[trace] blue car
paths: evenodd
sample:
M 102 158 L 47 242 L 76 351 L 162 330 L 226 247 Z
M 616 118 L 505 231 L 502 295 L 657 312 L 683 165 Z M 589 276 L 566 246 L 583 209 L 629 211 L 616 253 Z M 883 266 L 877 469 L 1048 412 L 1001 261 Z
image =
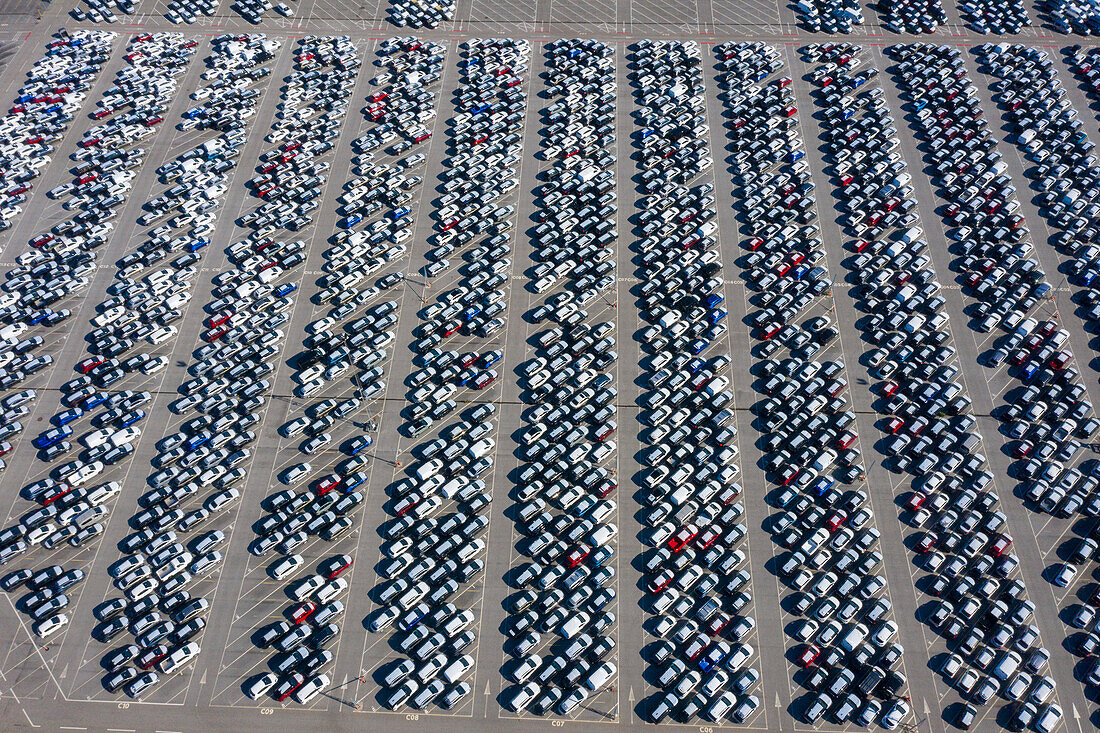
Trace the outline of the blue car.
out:
M 134 424 L 145 418 L 147 414 L 142 410 L 138 409 L 130 412 L 123 416 L 119 421 L 119 427 L 124 428 Z
M 836 485 L 836 480 L 825 477 L 821 477 L 812 487 L 812 492 L 819 497 Z
M 31 442 L 36 448 L 43 449 L 55 444 L 68 437 L 73 434 L 72 428 L 65 426 L 61 426 L 45 431 Z
M 213 436 L 211 433 L 207 432 L 197 435 L 191 436 L 184 444 L 184 448 L 189 451 L 199 447 L 211 440 Z
M 344 483 L 343 489 L 345 493 L 352 491 L 356 487 L 364 483 L 367 479 L 367 475 L 361 472 L 352 476 L 360 476 L 353 482 L 351 481 L 351 477 Z
M 78 407 L 76 407 L 60 413 L 55 416 L 55 421 L 58 426 L 63 426 L 78 419 L 84 415 L 85 411 Z
M 296 283 L 286 283 L 276 288 L 275 293 L 276 297 L 284 297 L 295 291 L 298 287 Z
M 186 248 L 188 252 L 194 252 L 209 245 L 211 239 L 207 238 L 199 238 L 189 242 Z
M 351 455 L 357 455 L 368 448 L 373 444 L 373 439 L 370 435 L 361 436 L 362 440 L 356 440 L 349 451 Z
M 99 392 L 86 398 L 82 405 L 83 409 L 89 410 L 103 403 L 108 399 L 108 395 L 101 392 Z

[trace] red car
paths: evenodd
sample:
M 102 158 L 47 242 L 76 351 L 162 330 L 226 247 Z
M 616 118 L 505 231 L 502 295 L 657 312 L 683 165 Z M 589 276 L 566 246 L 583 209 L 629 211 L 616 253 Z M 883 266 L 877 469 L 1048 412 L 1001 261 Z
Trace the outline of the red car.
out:
M 716 527 L 710 526 L 699 533 L 695 540 L 695 545 L 698 550 L 706 550 L 721 537 L 721 533 Z
M 337 577 L 353 565 L 353 559 L 350 555 L 342 554 L 329 559 L 322 563 L 319 569 L 322 575 L 330 580 Z
M 169 649 L 166 645 L 161 644 L 147 650 L 135 659 L 137 666 L 144 670 L 148 670 L 159 661 L 168 655 Z
M 672 571 L 668 569 L 664 569 L 657 575 L 652 578 L 647 584 L 647 590 L 652 594 L 656 594 L 660 593 L 668 587 L 672 582 L 674 578 Z
M 996 557 L 1000 557 L 1010 549 L 1013 540 L 1011 536 L 1006 534 L 999 534 L 990 546 L 989 550 L 992 555 Z
M 43 506 L 47 506 L 57 501 L 72 491 L 72 487 L 66 484 L 59 484 L 49 489 L 39 497 L 39 503 Z
M 105 363 L 105 359 L 97 357 L 90 357 L 78 362 L 76 369 L 82 374 L 86 374 L 101 364 Z
M 471 386 L 475 389 L 479 390 L 483 389 L 495 381 L 497 375 L 494 370 L 489 370 L 478 375 L 473 382 Z
M 334 474 L 331 474 L 320 479 L 316 485 L 315 490 L 318 495 L 322 496 L 329 493 L 337 487 L 340 483 L 340 477 Z
M 801 667 L 805 668 L 811 666 L 821 654 L 821 649 L 815 645 L 811 644 L 804 649 L 798 657 L 797 662 Z
M 302 672 L 294 672 L 283 680 L 274 688 L 273 693 L 278 701 L 284 701 L 305 683 L 306 679 Z
M 587 547 L 577 546 L 568 552 L 564 559 L 566 566 L 571 569 L 576 567 L 585 561 L 591 552 Z
M 668 541 L 668 546 L 670 550 L 677 553 L 681 551 L 695 538 L 698 533 L 698 528 L 692 524 L 687 524 L 675 533 Z
M 300 624 L 307 620 L 317 609 L 316 603 L 309 601 L 305 601 L 294 607 L 291 611 L 290 618 L 296 624 Z

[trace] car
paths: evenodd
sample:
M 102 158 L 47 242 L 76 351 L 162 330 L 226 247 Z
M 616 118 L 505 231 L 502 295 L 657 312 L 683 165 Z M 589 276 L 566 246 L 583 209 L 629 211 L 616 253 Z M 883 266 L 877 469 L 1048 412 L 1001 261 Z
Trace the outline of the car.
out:
M 508 709 L 517 712 L 524 710 L 534 699 L 542 689 L 539 685 L 533 682 L 529 682 L 524 685 L 516 688 L 507 699 L 506 705 Z
M 243 688 L 244 692 L 249 698 L 254 700 L 258 699 L 273 688 L 278 681 L 278 677 L 274 674 L 270 672 L 265 672 L 251 678 L 245 682 Z

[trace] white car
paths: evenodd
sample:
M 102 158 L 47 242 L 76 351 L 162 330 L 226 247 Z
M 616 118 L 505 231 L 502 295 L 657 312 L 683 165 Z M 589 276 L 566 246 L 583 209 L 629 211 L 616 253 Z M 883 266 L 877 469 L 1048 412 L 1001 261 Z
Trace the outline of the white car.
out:
M 308 475 L 312 470 L 312 465 L 306 462 L 295 465 L 286 470 L 283 475 L 283 482 L 288 485 L 292 485 L 300 481 Z
M 82 440 L 86 447 L 91 448 L 97 447 L 110 441 L 112 437 L 117 431 L 112 428 L 106 428 L 94 431 L 84 436 Z
M 288 556 L 282 557 L 270 565 L 268 571 L 272 578 L 278 580 L 284 579 L 304 565 L 304 559 L 301 555 L 296 554 Z
M 298 581 L 288 589 L 289 596 L 296 602 L 304 600 L 314 595 L 321 587 L 325 585 L 325 580 L 321 575 L 315 574 Z
M 141 368 L 141 372 L 146 375 L 152 375 L 162 370 L 167 367 L 169 360 L 166 356 L 160 356 L 152 359 L 145 363 Z
M 91 480 L 100 474 L 105 469 L 105 464 L 100 461 L 93 461 L 92 463 L 84 466 L 68 477 L 68 482 L 74 486 L 79 486 Z
M 533 654 L 517 662 L 510 671 L 509 676 L 513 682 L 521 684 L 525 683 L 542 664 L 542 657 L 538 654 Z
M 251 699 L 256 700 L 264 694 L 274 686 L 278 679 L 276 675 L 270 672 L 265 672 L 249 680 L 244 686 L 244 693 Z
M 174 325 L 170 325 L 160 327 L 156 329 L 145 338 L 152 345 L 158 345 L 174 337 L 178 330 Z
M 32 627 L 33 632 L 41 638 L 45 638 L 57 632 L 68 624 L 69 618 L 67 614 L 62 613 L 37 622 Z
M 325 604 L 336 598 L 348 588 L 348 581 L 343 578 L 336 578 L 319 588 L 314 595 L 314 600 L 319 604 Z
M 455 659 L 443 669 L 439 675 L 449 683 L 455 683 L 462 679 L 473 668 L 474 662 L 473 658 L 467 654 Z
M 114 433 L 110 438 L 110 442 L 117 447 L 135 440 L 139 438 L 141 434 L 141 430 L 135 426 L 129 426 Z
M 33 546 L 38 544 L 57 531 L 58 527 L 52 522 L 48 522 L 34 527 L 27 532 L 24 538 L 27 543 Z
M 529 682 L 514 693 L 507 702 L 506 705 L 512 712 L 519 712 L 525 709 L 535 698 L 541 692 L 541 688 L 536 682 Z

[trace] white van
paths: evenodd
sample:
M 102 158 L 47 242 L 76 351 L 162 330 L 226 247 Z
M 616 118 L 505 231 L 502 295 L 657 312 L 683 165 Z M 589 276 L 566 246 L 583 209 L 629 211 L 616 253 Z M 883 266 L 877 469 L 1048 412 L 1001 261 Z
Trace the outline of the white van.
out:
M 306 704 L 319 694 L 322 690 L 328 687 L 331 681 L 329 677 L 325 674 L 321 674 L 308 681 L 293 694 L 293 699 L 300 704 Z
M 165 674 L 171 674 L 182 670 L 197 656 L 200 650 L 199 644 L 195 642 L 189 642 L 171 653 L 158 664 L 159 670 Z
M 492 453 L 495 447 L 495 441 L 491 438 L 485 438 L 474 443 L 468 450 L 472 458 L 476 460 L 484 457 Z
M 861 647 L 866 640 L 868 635 L 868 629 L 863 623 L 858 623 L 841 636 L 839 643 L 841 649 L 847 652 L 851 652 Z
M 439 472 L 443 468 L 444 464 L 442 460 L 438 458 L 434 458 L 421 464 L 414 472 L 415 477 L 422 482 L 427 480 Z

